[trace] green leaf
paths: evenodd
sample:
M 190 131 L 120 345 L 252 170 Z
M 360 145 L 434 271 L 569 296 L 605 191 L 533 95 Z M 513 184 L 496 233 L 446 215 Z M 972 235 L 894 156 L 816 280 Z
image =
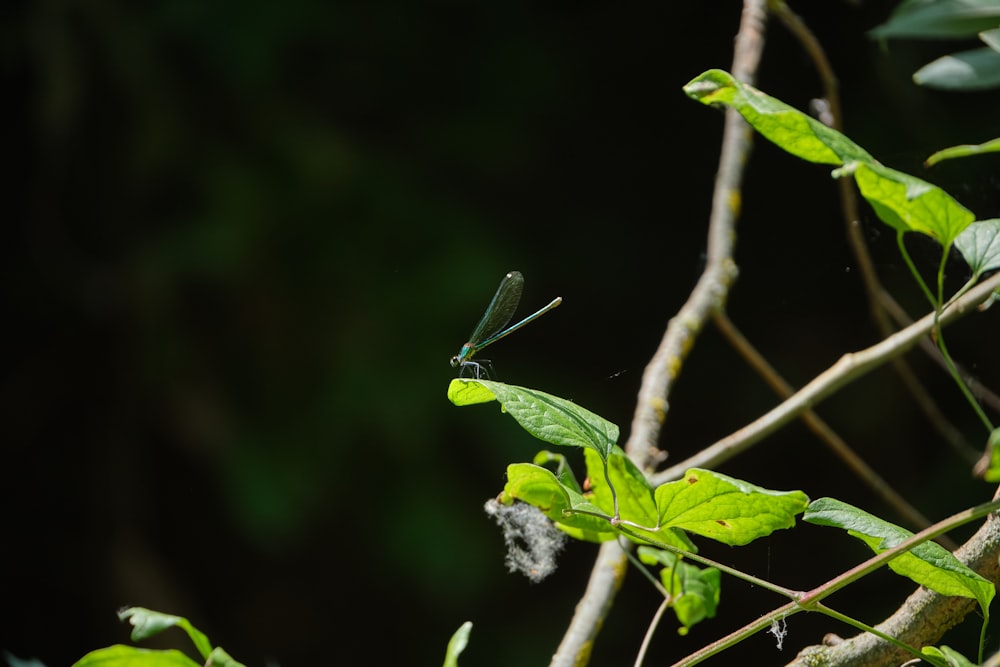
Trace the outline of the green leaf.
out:
M 590 484 L 590 491 L 581 493 L 577 484 L 566 485 L 552 471 L 533 464 L 517 463 L 507 466 L 507 481 L 500 501 L 510 504 L 514 499 L 536 506 L 564 532 L 577 539 L 594 542 L 601 542 L 615 539 L 620 533 L 610 524 L 614 513 L 614 504 L 605 474 L 605 461 L 592 449 L 584 450 Z M 617 494 L 621 519 L 628 522 L 639 537 L 628 535 L 635 541 L 642 541 L 642 537 L 695 553 L 698 549 L 683 532 L 675 528 L 657 525 L 657 514 L 652 489 L 641 473 L 620 449 L 615 447 L 607 460 L 609 476 Z
M 943 149 L 934 153 L 925 160 L 925 166 L 930 167 L 945 160 L 966 157 L 995 152 L 1000 152 L 1000 137 L 982 144 L 974 145 L 960 145 Z
M 992 89 L 1000 86 L 1000 54 L 988 47 L 983 47 L 942 56 L 918 69 L 912 76 L 914 82 L 932 89 L 954 91 L 976 91 Z
M 538 508 L 560 529 L 576 539 L 594 542 L 602 542 L 616 538 L 618 534 L 611 526 L 609 520 L 592 514 L 600 514 L 601 510 L 589 502 L 585 496 L 562 484 L 550 470 L 532 464 L 516 463 L 507 467 L 507 479 L 501 499 L 506 505 L 516 500 L 528 503 Z M 569 510 L 588 512 L 591 514 L 574 513 Z
M 907 552 L 890 560 L 888 564 L 893 571 L 943 595 L 958 596 L 976 599 L 985 613 L 995 593 L 994 585 L 964 565 L 947 550 L 933 542 L 925 542 Z M 803 519 L 810 523 L 841 528 L 865 543 L 877 554 L 891 548 L 912 537 L 913 533 L 848 504 L 832 498 L 822 498 L 811 503 Z
M 22 659 L 5 650 L 3 653 L 8 666 L 9 667 L 46 667 L 45 663 L 35 658 Z
M 206 667 L 244 667 L 246 666 L 232 658 L 226 651 L 219 647 L 215 647 L 211 652 L 206 661 Z
M 768 490 L 718 473 L 700 469 L 689 469 L 682 479 L 662 485 L 655 490 L 660 527 L 675 527 L 723 542 L 729 545 L 743 545 L 779 529 L 793 527 L 794 517 L 805 509 L 809 502 L 808 497 L 800 491 L 781 492 Z
M 725 71 L 715 69 L 705 72 L 683 87 L 688 96 L 707 105 L 723 104 L 732 107 L 760 134 L 791 154 L 811 162 L 838 166 L 851 161 L 875 162 L 870 154 L 841 133 L 784 103 L 752 87 L 738 81 Z
M 116 645 L 93 651 L 74 663 L 72 667 L 200 667 L 198 664 L 179 651 L 173 649 L 164 651 L 144 649 L 121 645 Z
M 571 499 L 568 489 L 561 483 L 553 472 L 543 467 L 526 463 L 512 463 L 507 467 L 507 480 L 504 487 L 505 496 L 528 503 L 536 507 L 554 521 L 562 520 L 565 511 L 571 508 Z M 504 497 L 505 504 L 510 504 Z
M 564 455 L 546 450 L 541 450 L 535 456 L 532 462 L 538 466 L 544 466 L 548 463 L 556 463 L 555 476 L 561 484 L 578 493 L 582 493 L 582 490 L 569 464 L 567 459 Z
M 989 437 L 987 446 L 990 453 L 990 460 L 988 468 L 983 475 L 984 481 L 995 483 L 1000 481 L 1000 428 L 996 428 L 991 433 Z
M 994 28 L 986 30 L 979 33 L 980 40 L 990 48 L 999 53 L 1000 53 L 1000 28 Z
M 909 0 L 900 4 L 885 23 L 870 31 L 869 35 L 875 39 L 892 38 L 954 39 L 970 37 L 983 30 L 994 27 L 1000 22 L 1000 6 L 993 0 L 938 0 L 931 2 L 924 0 Z
M 842 134 L 784 103 L 734 79 L 729 73 L 719 70 L 710 70 L 691 81 L 684 89 L 689 96 L 706 104 L 724 104 L 732 107 L 762 135 L 793 155 L 812 162 L 843 166 L 834 172 L 835 176 L 853 175 L 863 195 L 884 222 L 901 231 L 915 231 L 930 235 L 947 247 L 964 228 L 974 220 L 974 215 L 941 189 L 920 179 L 881 165 L 869 153 Z
M 585 452 L 588 476 L 593 493 L 592 503 L 610 515 L 614 514 L 614 501 L 612 489 L 617 496 L 621 518 L 654 531 L 658 530 L 658 515 L 653 488 L 643 474 L 620 448 L 616 447 L 606 463 L 610 486 L 605 478 L 605 461 L 589 451 Z
M 681 625 L 678 633 L 685 636 L 692 626 L 704 619 L 714 617 L 718 606 L 721 590 L 721 573 L 715 567 L 701 568 L 684 562 L 681 557 L 671 552 L 640 545 L 637 556 L 646 564 L 663 566 L 660 572 L 662 584 L 672 598 L 671 605 Z
M 457 379 L 453 379 L 449 385 L 447 397 L 455 406 L 464 406 L 473 405 L 495 401 L 496 397 L 485 385 L 480 382 Z
M 976 217 L 971 212 L 938 187 L 912 176 L 875 163 L 853 165 L 854 176 L 862 194 L 885 223 L 901 231 L 914 231 L 930 235 L 945 247 L 949 246 L 954 240 Z
M 131 640 L 138 642 L 153 636 L 170 627 L 179 627 L 187 633 L 203 658 L 207 658 L 212 650 L 211 644 L 205 635 L 192 626 L 186 618 L 162 613 L 139 607 L 130 607 L 122 610 L 118 613 L 119 619 L 123 621 L 128 620 L 133 627 L 131 634 Z
M 972 269 L 976 279 L 984 272 L 1000 268 L 1000 218 L 972 222 L 955 240 L 955 246 Z
M 446 652 L 446 657 L 442 667 L 458 667 L 458 657 L 463 652 L 467 645 L 473 624 L 469 621 L 465 621 L 453 635 L 448 644 Z
M 972 662 L 956 651 L 947 646 L 943 646 L 939 648 L 931 646 L 926 646 L 921 649 L 921 653 L 933 664 L 945 667 L 976 667 L 977 663 Z
M 490 400 L 487 396 L 492 395 L 511 416 L 526 430 L 537 438 L 554 445 L 590 448 L 606 458 L 619 437 L 619 430 L 616 425 L 570 401 L 533 389 L 491 381 L 454 379 L 449 386 L 448 397 L 456 405 L 461 406 L 481 403 Z
M 655 501 L 653 488 L 643 474 L 619 447 L 615 447 L 606 462 L 610 486 L 605 476 L 605 464 L 593 451 L 584 451 L 591 491 L 590 501 L 606 515 L 613 516 L 615 511 L 612 489 L 617 497 L 620 519 L 639 536 L 627 535 L 632 541 L 652 540 L 657 543 L 664 543 L 691 552 L 697 552 L 697 548 L 682 531 L 674 527 L 659 525 L 659 515 Z

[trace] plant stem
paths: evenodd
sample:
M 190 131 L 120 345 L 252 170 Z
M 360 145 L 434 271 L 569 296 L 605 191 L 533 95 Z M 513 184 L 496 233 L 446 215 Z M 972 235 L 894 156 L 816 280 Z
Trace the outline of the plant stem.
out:
M 704 565 L 715 568 L 725 573 L 793 600 L 798 600 L 804 593 L 789 589 L 759 578 L 710 559 L 665 543 L 659 542 L 643 535 L 633 532 L 623 525 L 619 525 L 618 530 L 630 537 Z
M 992 432 L 994 427 L 989 418 L 966 384 L 961 377 L 946 347 L 943 335 L 938 331 L 937 341 L 938 347 L 944 359 L 950 374 L 956 382 L 960 390 L 986 428 L 988 432 Z
M 824 421 L 812 409 L 802 412 L 801 418 L 809 429 L 864 482 L 902 517 L 911 524 L 910 528 L 918 530 L 929 526 L 931 522 L 903 497 L 858 454 Z M 725 312 L 718 312 L 713 315 L 713 322 L 730 343 L 748 363 L 782 399 L 788 399 L 795 391 L 768 362 L 733 323 Z M 951 551 L 958 546 L 945 536 L 940 543 Z M 972 462 L 979 456 L 978 451 Z
M 691 467 L 714 468 L 745 450 L 797 417 L 805 410 L 816 406 L 819 402 L 845 385 L 880 366 L 914 346 L 923 336 L 958 317 L 975 309 L 977 305 L 988 298 L 1000 285 L 1000 272 L 982 281 L 953 303 L 938 316 L 936 312 L 927 315 L 911 325 L 874 345 L 861 351 L 845 354 L 835 364 L 819 375 L 781 404 L 741 429 L 709 446 L 703 448 L 689 458 L 651 476 L 650 481 L 654 486 L 678 479 Z
M 797 598 L 723 638 L 695 652 L 676 664 L 686 666 L 695 664 L 732 646 L 755 633 L 775 620 L 800 611 L 818 611 L 846 621 L 847 617 L 841 618 L 832 610 L 820 604 L 821 600 L 878 569 L 892 559 L 928 540 L 1000 509 L 1000 500 L 993 500 L 955 514 L 914 535 L 895 546 L 878 554 L 806 594 L 797 594 Z M 848 623 L 860 628 L 857 620 Z M 775 590 L 773 583 L 768 590 Z
M 675 663 L 673 667 L 688 667 L 699 663 L 754 635 L 761 630 L 770 626 L 774 623 L 805 610 L 798 606 L 797 602 L 793 601 L 773 610 L 730 634 L 706 646 L 692 654 Z
M 670 598 L 666 597 L 657 609 L 644 637 L 635 661 L 633 667 L 640 667 L 644 660 L 652 639 L 653 634 L 664 614 L 671 604 Z
M 937 311 L 942 303 L 940 299 L 936 299 L 930 289 L 917 269 L 912 259 L 906 249 L 904 241 L 904 231 L 897 231 L 897 244 L 904 260 L 918 284 L 933 308 Z
M 815 610 L 856 628 L 862 631 L 871 633 L 892 644 L 908 652 L 912 653 L 919 658 L 925 657 L 918 650 L 877 629 L 820 603 L 817 603 Z

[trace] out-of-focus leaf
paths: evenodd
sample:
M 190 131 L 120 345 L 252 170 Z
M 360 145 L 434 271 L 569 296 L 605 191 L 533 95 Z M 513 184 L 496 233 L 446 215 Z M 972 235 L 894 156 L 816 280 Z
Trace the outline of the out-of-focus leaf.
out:
M 980 39 L 988 46 L 995 51 L 1000 52 L 1000 28 L 993 28 L 995 29 L 986 30 L 979 33 Z
M 145 649 L 122 645 L 114 645 L 109 647 L 92 651 L 75 663 L 71 667 L 201 667 L 182 652 L 175 650 L 159 650 Z
M 972 662 L 963 655 L 947 646 L 943 646 L 939 648 L 931 646 L 926 646 L 921 649 L 921 651 L 927 659 L 933 661 L 932 664 L 939 665 L 946 667 L 977 667 L 976 663 Z
M 4 651 L 4 657 L 9 667 L 46 667 L 46 665 L 41 661 L 35 658 L 21 659 L 8 651 Z
M 987 445 L 990 456 L 989 466 L 983 475 L 985 481 L 993 483 L 1000 481 L 1000 428 L 996 428 L 991 432 Z
M 458 667 L 458 658 L 467 646 L 473 623 L 466 621 L 454 634 L 450 640 L 447 647 L 445 661 L 442 667 Z
M 231 657 L 225 650 L 220 647 L 215 647 L 211 652 L 206 661 L 205 667 L 247 667 L 243 664 Z
M 946 148 L 936 152 L 925 160 L 925 166 L 930 167 L 944 160 L 965 157 L 987 153 L 1000 152 L 1000 137 L 982 144 L 974 145 L 962 145 Z
M 157 634 L 170 627 L 176 626 L 186 632 L 202 656 L 207 658 L 212 650 L 212 646 L 207 637 L 190 623 L 186 618 L 139 607 L 131 607 L 121 610 L 118 614 L 120 620 L 128 620 L 133 627 L 131 637 L 132 641 L 141 641 Z
M 1000 5 L 994 0 L 908 0 L 899 4 L 887 21 L 869 32 L 870 37 L 877 39 L 894 38 L 942 39 L 959 39 L 973 36 L 981 31 L 996 27 L 1000 22 Z
M 943 56 L 918 69 L 913 75 L 914 83 L 939 90 L 960 91 L 977 91 L 991 89 L 1000 86 L 1000 53 L 990 48 L 980 48 Z

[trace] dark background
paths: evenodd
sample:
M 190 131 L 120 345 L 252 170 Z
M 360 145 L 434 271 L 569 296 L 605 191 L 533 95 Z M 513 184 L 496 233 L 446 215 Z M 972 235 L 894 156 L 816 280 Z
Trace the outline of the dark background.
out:
M 493 407 L 455 408 L 444 397 L 455 354 L 506 271 L 519 268 L 527 277 L 522 314 L 561 294 L 564 306 L 489 350 L 500 379 L 571 398 L 628 430 L 642 369 L 700 271 L 723 115 L 686 98 L 681 86 L 707 68 L 730 68 L 740 3 L 201 2 L 83 3 L 54 0 L 3 8 L 8 223 L 2 261 L 7 340 L 2 382 L 3 449 L 0 648 L 57 667 L 128 636 L 114 611 L 133 604 L 183 615 L 247 665 L 441 663 L 448 638 L 465 619 L 475 623 L 463 665 L 546 664 L 567 625 L 597 547 L 570 544 L 554 577 L 537 586 L 504 570 L 502 539 L 480 507 L 502 488 L 504 468 L 542 447 Z M 728 312 L 791 382 L 801 385 L 844 353 L 875 342 L 827 167 L 803 164 L 758 140 L 747 178 L 737 257 L 741 272 Z M 983 218 L 998 216 L 997 161 L 989 156 L 923 171 L 920 162 L 936 149 L 1000 135 L 997 94 L 955 95 L 919 90 L 908 78 L 914 69 L 955 44 L 871 43 L 864 33 L 887 17 L 893 2 L 800 4 L 841 76 L 848 134 L 887 164 L 936 181 Z M 940 441 L 888 371 L 879 371 L 823 405 L 820 413 L 922 510 L 937 519 L 992 495 L 988 485 L 970 481 L 968 464 Z M 674 394 L 663 443 L 676 462 L 757 416 L 776 402 L 709 326 L 694 350 Z M 793 425 L 721 470 L 770 487 L 838 497 L 896 519 L 799 425 Z M 705 543 L 704 553 L 791 587 L 810 588 L 865 557 L 865 550 L 840 534 L 806 525 L 737 550 Z M 668 619 L 654 640 L 650 662 L 676 659 L 782 602 L 771 595 L 727 579 L 720 616 L 681 639 Z M 642 578 L 631 576 L 595 648 L 594 665 L 630 664 L 659 600 Z M 809 63 L 789 35 L 773 23 L 758 86 L 802 109 L 821 92 Z M 995 310 L 949 329 L 951 351 L 986 382 L 999 385 Z M 831 606 L 875 623 L 913 587 L 881 573 L 831 600 Z M 914 316 L 927 310 L 886 231 L 865 208 L 864 225 L 884 279 Z M 729 655 L 780 664 L 827 632 L 852 633 L 826 619 L 797 616 L 781 654 L 770 637 L 755 638 Z M 915 354 L 911 359 L 976 448 L 983 430 L 946 376 Z M 913 239 L 913 254 L 930 275 L 937 250 Z M 955 261 L 949 279 L 960 285 L 965 269 Z

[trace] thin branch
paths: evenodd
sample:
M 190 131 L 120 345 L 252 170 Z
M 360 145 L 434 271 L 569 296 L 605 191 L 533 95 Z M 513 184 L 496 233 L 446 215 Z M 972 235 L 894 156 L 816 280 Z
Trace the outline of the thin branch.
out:
M 623 582 L 627 568 L 627 560 L 622 549 L 613 539 L 601 545 L 586 588 L 582 597 L 576 608 L 572 621 L 549 665 L 570 667 L 574 665 L 586 665 L 589 659 L 593 644 L 603 621 L 612 607 L 615 595 Z
M 647 652 L 655 631 L 659 626 L 661 619 L 672 603 L 668 595 L 661 603 L 654 615 L 651 623 L 644 637 L 637 656 L 634 662 L 635 667 L 640 667 L 644 662 Z
M 936 643 L 946 631 L 960 623 L 977 605 L 976 601 L 968 598 L 941 595 L 920 586 L 893 615 L 875 627 L 880 631 L 912 646 L 921 646 Z M 867 667 L 896 667 L 909 655 L 867 632 L 832 645 L 817 645 L 804 648 L 787 667 L 806 667 L 819 664 L 829 667 L 849 667 L 863 664 Z M 1000 583 L 1000 565 L 997 560 L 1000 553 L 1000 521 L 993 513 L 975 534 L 954 554 L 961 562 L 995 584 Z
M 982 383 L 959 365 L 959 371 L 964 381 L 981 402 L 987 405 L 996 412 L 1000 414 L 1000 396 Z M 883 306 L 898 326 L 906 326 L 912 323 L 912 319 L 898 303 L 893 298 L 889 293 L 883 290 L 880 294 Z M 938 348 L 928 338 L 920 342 L 922 351 L 941 368 L 947 372 L 947 366 Z M 972 450 L 973 461 L 979 452 Z M 968 449 L 968 446 L 962 438 L 962 444 Z
M 641 469 L 646 469 L 657 459 L 659 435 L 669 410 L 668 397 L 685 359 L 707 318 L 722 308 L 737 272 L 732 256 L 743 172 L 750 149 L 752 133 L 735 111 L 727 110 L 722 150 L 714 193 L 708 240 L 708 260 L 705 270 L 687 302 L 671 320 L 659 347 L 645 370 L 626 451 Z M 840 363 L 763 418 L 765 425 L 751 424 L 747 433 L 733 434 L 738 442 L 722 442 L 709 448 L 709 457 L 724 449 L 723 460 L 749 446 L 833 391 L 887 359 L 894 359 L 893 344 L 907 349 L 918 337 L 926 334 L 925 321 L 920 322 L 863 353 L 845 356 Z M 601 548 L 587 587 L 565 636 L 550 664 L 558 667 L 587 664 L 594 641 L 624 576 L 626 560 L 618 543 L 608 541 Z M 765 19 L 764 0 L 745 0 L 740 30 L 737 37 L 732 71 L 738 80 L 752 83 L 762 50 Z M 965 311 L 962 304 L 972 303 L 976 296 L 986 297 L 981 285 L 946 312 L 941 324 Z M 852 217 L 852 230 L 860 235 L 856 212 Z M 657 475 L 663 482 L 674 468 Z
M 644 372 L 630 434 L 625 450 L 641 470 L 653 462 L 653 452 L 658 442 L 661 429 L 669 410 L 668 397 L 695 339 L 712 313 L 722 308 L 738 272 L 733 256 L 736 221 L 740 209 L 742 177 L 752 144 L 752 130 L 737 112 L 728 108 L 725 117 L 725 124 L 719 168 L 716 177 L 708 235 L 706 268 L 686 302 L 670 321 L 659 346 Z M 749 1 L 745 4 L 735 63 L 741 63 L 742 72 L 733 72 L 738 79 L 748 82 L 758 63 L 764 19 L 763 2 Z M 741 52 L 749 48 L 755 49 L 751 64 Z M 739 47 L 743 42 L 752 42 L 751 46 Z
M 849 245 L 854 255 L 868 300 L 870 315 L 883 339 L 896 331 L 886 312 L 884 296 L 885 291 L 882 287 L 861 227 L 857 192 L 850 178 L 838 178 L 837 183 Z M 839 93 L 839 83 L 831 64 L 817 38 L 799 16 L 795 14 L 783 0 L 770 0 L 769 9 L 800 43 L 816 68 L 828 107 L 830 126 L 839 131 L 843 132 L 843 115 Z M 921 381 L 903 358 L 893 359 L 893 367 L 900 379 L 919 407 L 928 417 L 931 424 L 953 448 L 960 451 L 965 444 L 959 431 L 939 408 Z
M 752 131 L 735 111 L 729 109 L 726 113 L 719 167 L 717 173 L 708 235 L 706 268 L 688 300 L 670 322 L 659 347 L 644 372 L 630 434 L 624 449 L 640 469 L 650 469 L 658 459 L 657 442 L 669 409 L 668 397 L 688 351 L 712 311 L 721 307 L 737 274 L 736 266 L 732 258 L 743 173 L 752 144 Z M 568 629 L 550 663 L 552 667 L 579 667 L 588 663 L 592 646 L 623 577 L 627 562 L 620 547 L 613 541 L 602 544 L 589 582 Z M 732 72 L 737 79 L 749 83 L 754 81 L 763 48 L 766 17 L 766 0 L 744 0 L 740 26 L 735 42 Z
M 889 549 L 879 553 L 795 600 L 771 611 L 726 636 L 700 649 L 677 663 L 674 667 L 689 667 L 726 650 L 777 620 L 805 611 L 833 611 L 818 603 L 840 589 L 881 568 L 892 559 L 924 542 L 985 516 L 989 517 L 980 529 L 955 554 L 958 559 L 985 578 L 995 581 L 1000 571 L 996 556 L 1000 543 L 1000 521 L 996 521 L 997 499 L 995 495 L 992 501 L 959 512 L 932 525 Z M 975 606 L 975 600 L 953 596 L 932 595 L 941 605 L 932 610 L 924 605 L 908 619 L 921 633 L 900 634 L 902 628 L 887 622 L 875 627 L 878 632 L 895 639 L 896 643 L 919 647 L 925 643 L 937 641 L 944 631 L 958 623 Z M 850 660 L 834 662 L 825 661 L 826 646 L 810 647 L 799 653 L 799 659 L 787 667 L 812 667 L 817 664 L 832 667 L 897 665 L 909 655 L 906 650 L 866 632 L 850 641 L 865 643 L 866 651 L 890 655 L 892 660 L 885 662 L 873 661 L 868 652 L 845 650 Z M 921 587 L 911 598 L 928 590 Z M 871 640 L 882 643 L 873 648 Z M 838 611 L 832 616 L 844 618 Z M 905 604 L 900 611 L 908 609 Z
M 735 456 L 785 425 L 842 387 L 909 350 L 923 337 L 931 333 L 935 325 L 935 313 L 930 313 L 908 327 L 878 343 L 859 352 L 845 354 L 832 366 L 811 381 L 795 394 L 761 417 L 739 430 L 695 454 L 684 461 L 654 475 L 650 480 L 657 485 L 680 478 L 689 467 L 713 468 Z M 1000 272 L 973 288 L 944 311 L 938 321 L 939 326 L 944 326 L 959 317 L 972 312 L 996 290 L 1000 287 Z
M 811 431 L 866 484 L 915 528 L 920 529 L 930 526 L 930 521 L 903 497 L 873 469 L 824 421 L 812 409 L 807 409 L 800 417 Z M 757 372 L 780 398 L 786 399 L 794 394 L 794 390 L 743 335 L 724 312 L 717 312 L 714 317 L 715 324 L 730 343 Z M 951 551 L 958 546 L 949 538 L 943 536 L 940 543 Z

